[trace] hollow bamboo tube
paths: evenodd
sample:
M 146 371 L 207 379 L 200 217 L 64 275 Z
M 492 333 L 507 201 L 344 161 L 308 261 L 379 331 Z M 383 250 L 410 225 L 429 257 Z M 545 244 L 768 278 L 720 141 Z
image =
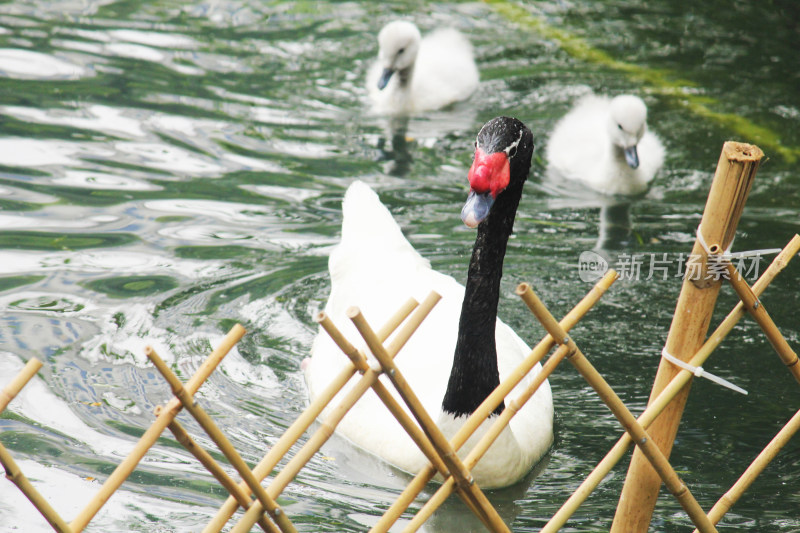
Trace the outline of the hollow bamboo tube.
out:
M 506 407 L 493 423 L 486 433 L 466 456 L 464 461 L 465 467 L 472 470 L 507 426 L 512 418 L 535 393 L 541 385 L 552 373 L 561 361 L 571 353 L 569 346 L 561 345 L 557 351 L 551 356 L 533 380 L 517 398 L 507 403 Z M 415 516 L 403 531 L 407 533 L 416 532 L 430 517 L 452 492 L 454 488 L 453 478 L 448 478 Z
M 584 481 L 554 515 L 541 531 L 541 533 L 554 533 L 561 529 L 567 521 L 613 468 L 623 457 L 633 442 L 627 433 L 623 433 L 618 441 Z M 700 367 L 746 313 L 743 303 L 739 302 L 720 324 L 689 362 L 691 366 Z M 649 405 L 637 420 L 644 428 L 648 428 L 653 421 L 683 387 L 687 383 L 693 378 L 693 374 L 687 370 L 681 370 Z M 800 250 L 800 236 L 796 235 L 772 262 L 753 287 L 753 293 L 759 296 L 797 254 Z
M 186 448 L 220 483 L 237 501 L 239 505 L 246 509 L 250 506 L 252 502 L 248 492 L 238 486 L 235 480 L 228 475 L 210 454 L 195 442 L 181 424 L 175 420 L 170 423 L 168 428 L 173 434 L 178 442 Z M 279 533 L 279 529 L 262 515 L 258 522 L 260 526 L 265 532 L 272 533 Z M 163 406 L 157 406 L 154 412 L 157 417 Z
M 574 352 L 568 359 L 582 376 L 592 387 L 622 425 L 668 488 L 676 498 L 694 523 L 702 533 L 717 532 L 715 528 L 688 488 L 682 481 L 669 463 L 666 457 L 604 379 L 591 364 L 574 342 L 561 327 L 546 307 L 527 284 L 522 284 L 516 291 L 549 333 Z
M 699 231 L 708 245 L 726 249 L 732 241 L 763 152 L 757 146 L 727 141 L 723 146 L 700 225 Z M 720 287 L 721 280 L 693 280 L 685 276 L 666 344 L 667 351 L 685 362 L 701 345 L 707 332 Z M 648 529 L 662 480 L 650 465 L 641 448 L 636 448 L 633 454 L 611 529 L 611 533 L 645 533 Z M 688 385 L 679 393 L 649 430 L 651 437 L 668 458 L 669 457 L 689 392 Z M 650 396 L 652 401 L 679 372 L 675 366 L 663 359 L 659 365 Z M 707 278 L 706 253 L 699 240 L 694 243 L 692 255 L 703 258 L 700 278 Z
M 549 351 L 556 342 L 548 333 L 537 345 L 524 360 L 481 404 L 450 440 L 453 449 L 458 451 L 479 426 L 483 423 L 499 404 L 521 380 Z M 412 503 L 436 473 L 433 467 L 429 465 L 419 471 L 411 482 L 370 531 L 372 533 L 386 532 L 392 526 Z M 618 278 L 617 273 L 613 270 L 609 270 L 604 277 L 600 279 L 580 302 L 563 318 L 560 324 L 565 330 L 569 330 L 577 324 Z
M 448 441 L 424 407 L 391 357 L 386 351 L 360 311 L 356 308 L 350 308 L 347 313 L 362 336 L 373 355 L 379 362 L 383 371 L 388 377 L 442 459 L 454 480 L 458 491 L 480 511 L 479 517 L 492 532 L 511 532 L 475 482 L 469 470 L 465 468 Z
M 708 514 L 709 518 L 714 524 L 718 523 L 727 512 L 739 499 L 761 473 L 800 428 L 800 411 L 798 411 L 776 435 L 745 471 L 736 482 L 711 509 Z
M 18 373 L 0 392 L 0 413 L 2 413 L 13 399 L 38 371 L 42 366 L 42 362 L 37 358 L 33 356 Z
M 73 531 L 78 532 L 82 531 L 101 508 L 131 473 L 142 458 L 152 446 L 168 425 L 177 415 L 181 408 L 182 404 L 177 398 L 172 398 L 162 412 L 140 438 L 130 453 L 116 468 L 106 480 L 94 497 L 70 524 Z M 224 338 L 220 344 L 208 357 L 185 385 L 185 389 L 190 395 L 194 394 L 211 374 L 229 351 L 242 337 L 246 330 L 237 323 Z
M 338 424 L 350 409 L 380 376 L 379 372 L 370 368 L 355 384 L 321 424 L 319 428 L 273 480 L 266 491 L 273 497 L 280 493 L 330 437 Z M 414 311 L 388 344 L 386 350 L 393 357 L 398 353 L 440 299 L 440 295 L 432 291 Z M 255 503 L 248 509 L 231 531 L 231 533 L 247 533 L 255 523 L 257 518 L 262 510 L 259 501 Z
M 335 396 L 344 386 L 356 372 L 356 367 L 350 364 L 345 366 L 289 427 L 256 466 L 253 470 L 253 474 L 260 481 L 267 477 L 294 444 L 303 434 Z M 410 297 L 382 327 L 379 331 L 379 335 L 383 341 L 393 333 L 420 304 L 414 299 Z M 212 520 L 207 524 L 202 533 L 218 533 L 233 515 L 238 507 L 237 501 L 231 495 L 220 508 Z M 244 490 L 248 489 L 245 482 L 241 482 L 239 486 Z
M 33 485 L 20 469 L 8 450 L 0 442 L 0 461 L 4 468 L 6 478 L 17 486 L 51 526 L 55 530 L 61 533 L 68 533 L 72 531 L 70 527 Z M 29 382 L 42 366 L 42 362 L 33 356 L 17 374 L 0 392 L 0 414 L 19 393 L 25 385 Z
M 744 305 L 764 332 L 768 340 L 797 381 L 800 382 L 800 368 L 797 355 L 780 332 L 764 306 L 760 302 L 747 283 L 731 263 L 727 262 L 726 267 L 728 279 Z
M 168 383 L 173 393 L 214 442 L 263 506 L 283 533 L 296 533 L 296 529 L 286 514 L 268 494 L 253 475 L 249 467 L 235 449 L 229 440 L 200 405 L 187 392 L 178 378 L 164 362 L 153 348 L 148 346 L 145 351 L 147 356 Z

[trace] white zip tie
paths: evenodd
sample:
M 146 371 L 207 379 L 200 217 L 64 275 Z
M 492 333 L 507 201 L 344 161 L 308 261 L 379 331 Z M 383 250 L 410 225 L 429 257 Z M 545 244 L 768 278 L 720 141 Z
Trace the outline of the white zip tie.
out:
M 766 255 L 779 253 L 782 249 L 778 248 L 754 250 L 741 252 L 731 253 L 731 249 L 733 244 L 733 239 L 727 249 L 718 255 L 722 260 L 730 261 L 734 259 L 738 259 L 756 256 Z M 709 247 L 700 229 L 700 225 L 697 226 L 696 235 L 698 241 L 701 245 L 707 255 L 711 255 Z
M 701 225 L 698 225 L 696 232 L 696 236 L 698 241 L 701 245 L 707 255 L 711 255 L 710 249 L 701 231 Z M 721 254 L 717 254 L 723 259 L 729 259 L 731 254 L 730 253 L 733 243 L 733 239 L 727 248 Z
M 702 367 L 695 367 L 675 357 L 667 352 L 666 347 L 662 351 L 662 356 L 668 361 L 674 365 L 679 367 L 692 373 L 698 378 L 702 377 L 707 379 L 722 386 L 745 395 L 748 395 L 747 391 L 722 378 L 704 370 Z

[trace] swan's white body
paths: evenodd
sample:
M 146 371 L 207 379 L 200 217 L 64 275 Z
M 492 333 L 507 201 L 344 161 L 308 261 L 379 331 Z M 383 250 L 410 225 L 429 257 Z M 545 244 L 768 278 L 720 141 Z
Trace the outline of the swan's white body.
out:
M 420 256 L 406 239 L 389 212 L 370 188 L 361 182 L 355 182 L 349 188 L 343 203 L 342 240 L 330 255 L 331 293 L 325 309 L 334 322 L 356 345 L 361 346 L 360 337 L 345 314 L 347 308 L 356 304 L 376 330 L 412 295 L 420 302 L 433 289 L 443 298 L 396 358 L 396 362 L 427 410 L 449 438 L 465 421 L 441 412 L 441 407 L 452 365 L 464 288 L 451 277 L 432 270 L 428 261 Z M 508 486 L 523 477 L 546 452 L 552 443 L 553 406 L 549 385 L 546 380 L 535 395 L 520 411 L 473 471 L 478 484 L 487 487 Z M 337 428 L 337 432 L 357 445 L 405 471 L 415 473 L 426 464 L 426 459 L 371 389 L 348 413 Z M 325 388 L 348 359 L 322 331 L 314 342 L 311 359 L 304 371 L 312 400 Z M 529 354 L 529 347 L 507 326 L 498 319 L 496 329 L 499 374 L 501 381 Z M 508 397 L 515 398 L 540 369 L 538 365 Z M 485 424 L 458 454 L 464 457 L 489 424 Z M 335 405 L 344 393 L 330 404 Z M 356 381 L 358 374 L 344 390 Z M 388 389 L 394 390 L 387 380 Z
M 384 27 L 379 35 L 379 57 L 368 72 L 367 87 L 375 111 L 384 114 L 407 114 L 438 109 L 467 98 L 475 91 L 479 82 L 479 73 L 473 58 L 473 49 L 467 38 L 455 29 L 447 28 L 436 30 L 422 38 L 414 24 L 404 21 L 396 21 Z M 404 85 L 398 72 L 394 74 L 382 91 L 377 86 L 384 68 L 403 69 L 412 67 L 410 80 Z M 397 52 L 403 50 L 399 56 Z
M 635 195 L 644 192 L 663 163 L 664 149 L 658 137 L 646 129 L 646 107 L 639 97 L 625 95 L 612 99 L 604 96 L 588 95 L 579 100 L 572 110 L 557 123 L 547 145 L 548 173 L 553 177 L 579 181 L 591 188 L 605 194 Z M 626 161 L 622 149 L 633 145 L 637 146 L 639 168 L 632 168 Z

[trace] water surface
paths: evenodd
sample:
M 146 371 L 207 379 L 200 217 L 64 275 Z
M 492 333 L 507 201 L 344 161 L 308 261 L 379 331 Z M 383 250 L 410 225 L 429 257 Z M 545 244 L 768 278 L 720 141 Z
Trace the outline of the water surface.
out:
M 534 131 L 537 152 L 505 264 L 501 316 L 533 345 L 544 333 L 512 293 L 517 283 L 528 280 L 555 314 L 563 315 L 590 287 L 578 278 L 578 258 L 584 250 L 603 250 L 613 263 L 635 254 L 673 258 L 689 252 L 723 141 L 731 139 L 759 144 L 767 154 L 740 223 L 735 250 L 782 247 L 800 228 L 798 6 L 791 2 L 529 2 L 522 8 L 504 3 L 171 1 L 25 1 L 0 4 L 0 377 L 4 383 L 35 355 L 45 367 L 0 419 L 0 439 L 59 512 L 70 521 L 153 420 L 152 409 L 169 398 L 169 390 L 143 355 L 150 343 L 185 380 L 235 322 L 249 331 L 198 396 L 247 460 L 254 463 L 303 409 L 307 398 L 299 367 L 317 331 L 311 317 L 328 298 L 327 255 L 339 236 L 341 195 L 358 178 L 374 186 L 416 248 L 438 269 L 464 281 L 473 234 L 458 219 L 475 134 L 484 122 L 500 113 L 518 116 Z M 796 410 L 797 386 L 752 321 L 744 320 L 706 366 L 751 392 L 743 397 L 702 380 L 695 382 L 671 461 L 707 510 Z M 575 99 L 588 92 L 641 94 L 649 106 L 650 125 L 669 150 L 665 165 L 646 196 L 622 202 L 547 183 L 543 155 L 549 132 Z M 470 101 L 405 122 L 370 115 L 363 80 L 376 49 L 375 35 L 383 24 L 398 16 L 412 17 L 425 32 L 443 24 L 458 27 L 474 44 L 483 82 Z M 676 265 L 666 275 L 620 281 L 573 333 L 578 344 L 635 413 L 644 408 L 681 285 Z M 557 441 L 544 465 L 524 482 L 490 496 L 514 531 L 538 531 L 621 434 L 617 422 L 578 374 L 566 366 L 551 378 L 557 414 Z M 210 476 L 166 434 L 88 528 L 92 531 L 197 531 L 226 497 Z M 364 531 L 396 497 L 408 479 L 335 438 L 286 491 L 281 501 L 301 531 Z M 798 446 L 793 440 L 726 518 L 720 531 L 800 532 Z M 618 467 L 568 524 L 567 532 L 608 530 L 628 462 Z M 765 295 L 764 303 L 791 344 L 798 342 L 798 265 L 792 265 Z M 25 531 L 46 531 L 46 525 L 10 482 L 0 482 L 0 522 Z M 688 531 L 690 523 L 672 497 L 662 493 L 653 519 L 653 531 Z M 437 514 L 427 530 L 460 532 L 480 529 L 455 499 Z M 723 288 L 713 324 L 736 303 L 731 289 Z M 183 414 L 180 419 L 203 446 L 211 441 Z

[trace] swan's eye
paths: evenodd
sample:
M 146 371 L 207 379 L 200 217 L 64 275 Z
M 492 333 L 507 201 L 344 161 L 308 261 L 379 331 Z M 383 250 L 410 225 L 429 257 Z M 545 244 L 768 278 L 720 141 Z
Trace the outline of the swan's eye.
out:
M 405 48 L 403 47 L 399 49 L 397 53 L 398 55 L 402 54 L 405 50 Z
M 618 124 L 618 128 L 619 130 L 623 130 L 623 128 L 621 124 Z
M 509 159 L 510 159 L 515 157 L 517 152 L 517 146 L 514 146 L 510 148 L 508 155 Z

